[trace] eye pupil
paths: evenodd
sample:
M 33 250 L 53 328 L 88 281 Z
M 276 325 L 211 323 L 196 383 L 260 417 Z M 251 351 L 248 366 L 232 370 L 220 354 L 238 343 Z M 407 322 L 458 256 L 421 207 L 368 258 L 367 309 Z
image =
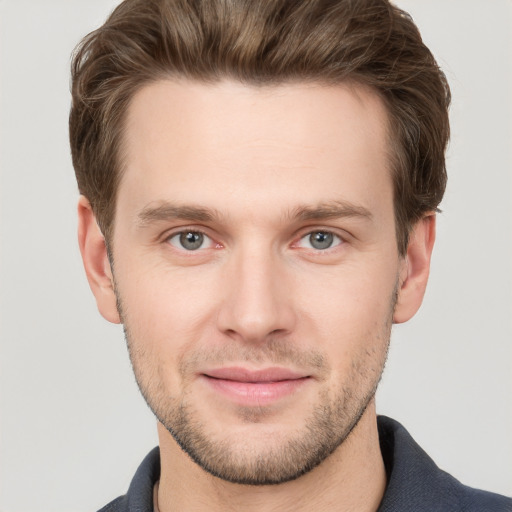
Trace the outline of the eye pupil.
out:
M 198 232 L 185 232 L 180 235 L 180 243 L 182 247 L 188 250 L 195 250 L 199 249 L 202 245 L 204 240 L 204 235 Z
M 330 247 L 333 243 L 334 238 L 332 233 L 320 231 L 319 232 L 315 232 L 310 235 L 309 240 L 312 247 L 316 249 L 326 249 Z

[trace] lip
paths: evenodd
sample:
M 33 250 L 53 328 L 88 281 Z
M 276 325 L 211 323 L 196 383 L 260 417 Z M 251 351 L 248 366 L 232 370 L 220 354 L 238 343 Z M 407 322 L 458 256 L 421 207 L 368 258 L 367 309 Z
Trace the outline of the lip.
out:
M 226 367 L 208 370 L 201 374 L 202 380 L 215 392 L 239 405 L 252 406 L 261 406 L 270 404 L 293 394 L 299 390 L 306 382 L 310 380 L 310 376 L 285 368 L 276 367 L 254 370 L 238 367 Z
M 224 367 L 205 371 L 204 375 L 217 379 L 251 383 L 278 382 L 288 380 L 295 380 L 308 376 L 294 371 L 290 369 L 278 367 L 273 367 L 256 370 L 252 370 L 241 367 Z

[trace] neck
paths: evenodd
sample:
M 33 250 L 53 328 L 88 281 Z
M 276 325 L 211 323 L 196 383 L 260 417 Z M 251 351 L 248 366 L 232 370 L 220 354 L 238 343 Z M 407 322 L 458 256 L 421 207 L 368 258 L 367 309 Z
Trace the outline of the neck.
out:
M 278 485 L 256 486 L 233 484 L 212 476 L 197 465 L 181 450 L 172 437 L 162 425 L 158 423 L 161 459 L 161 477 L 158 492 L 159 512 L 188 511 L 205 511 L 212 512 L 223 511 L 266 512 L 278 510 L 284 512 L 298 512 L 315 510 L 343 512 L 357 510 L 361 512 L 376 512 L 385 491 L 386 475 L 380 450 L 374 401 L 372 402 L 353 431 L 337 450 L 313 470 L 295 480 Z

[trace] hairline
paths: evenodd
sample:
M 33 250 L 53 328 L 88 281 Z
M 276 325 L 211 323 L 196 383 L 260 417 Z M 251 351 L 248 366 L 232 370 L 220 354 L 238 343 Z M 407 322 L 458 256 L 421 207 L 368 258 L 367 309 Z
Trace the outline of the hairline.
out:
M 101 230 L 111 250 L 113 249 L 118 194 L 127 165 L 126 157 L 127 153 L 127 132 L 129 111 L 135 97 L 144 89 L 154 84 L 170 81 L 176 83 L 185 82 L 214 86 L 225 81 L 233 81 L 248 87 L 273 89 L 287 85 L 298 84 L 328 87 L 346 87 L 357 95 L 357 91 L 362 89 L 379 98 L 384 109 L 385 115 L 386 144 L 385 149 L 387 163 L 385 168 L 390 174 L 394 214 L 395 234 L 399 254 L 403 256 L 405 251 L 411 226 L 403 227 L 406 231 L 402 235 L 397 212 L 396 182 L 402 148 L 397 133 L 393 130 L 392 123 L 393 114 L 387 98 L 376 86 L 366 83 L 363 78 L 358 79 L 357 75 L 339 79 L 329 79 L 322 77 L 291 77 L 279 79 L 259 80 L 245 80 L 228 73 L 209 76 L 189 76 L 185 73 L 176 73 L 169 72 L 155 74 L 139 81 L 130 87 L 126 107 L 118 120 L 119 125 L 117 145 L 114 156 L 114 193 L 112 197 L 111 212 L 108 225 L 102 226 Z M 405 236 L 405 240 L 401 240 L 400 236 Z

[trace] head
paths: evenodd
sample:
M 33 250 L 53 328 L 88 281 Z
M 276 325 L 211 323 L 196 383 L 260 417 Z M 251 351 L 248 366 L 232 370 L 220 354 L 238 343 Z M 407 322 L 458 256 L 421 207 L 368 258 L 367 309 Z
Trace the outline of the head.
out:
M 70 133 L 72 156 L 80 192 L 88 198 L 105 237 L 109 240 L 113 232 L 117 191 L 123 173 L 123 134 L 129 105 L 135 93 L 145 85 L 165 78 L 180 77 L 204 83 L 214 83 L 226 77 L 252 86 L 300 82 L 329 84 L 351 83 L 368 85 L 385 103 L 388 112 L 390 167 L 392 173 L 397 242 L 400 253 L 405 255 L 410 229 L 425 213 L 436 211 L 444 193 L 446 178 L 444 154 L 449 136 L 448 108 L 450 95 L 446 80 L 409 16 L 385 0 L 296 2 L 284 0 L 242 1 L 228 0 L 220 1 L 126 0 L 117 7 L 104 25 L 85 38 L 77 49 L 72 66 L 72 88 L 73 102 L 70 117 Z
M 73 64 L 73 102 L 70 121 L 73 160 L 80 189 L 80 244 L 88 276 L 101 313 L 110 321 L 124 323 L 130 355 L 140 389 L 166 432 L 204 469 L 228 481 L 254 484 L 281 483 L 311 470 L 335 452 L 369 409 L 385 362 L 392 322 L 407 321 L 418 309 L 425 289 L 434 235 L 434 216 L 445 187 L 444 152 L 448 136 L 448 87 L 409 17 L 385 1 L 168 1 L 127 0 L 120 5 L 101 28 L 89 35 L 78 49 Z

